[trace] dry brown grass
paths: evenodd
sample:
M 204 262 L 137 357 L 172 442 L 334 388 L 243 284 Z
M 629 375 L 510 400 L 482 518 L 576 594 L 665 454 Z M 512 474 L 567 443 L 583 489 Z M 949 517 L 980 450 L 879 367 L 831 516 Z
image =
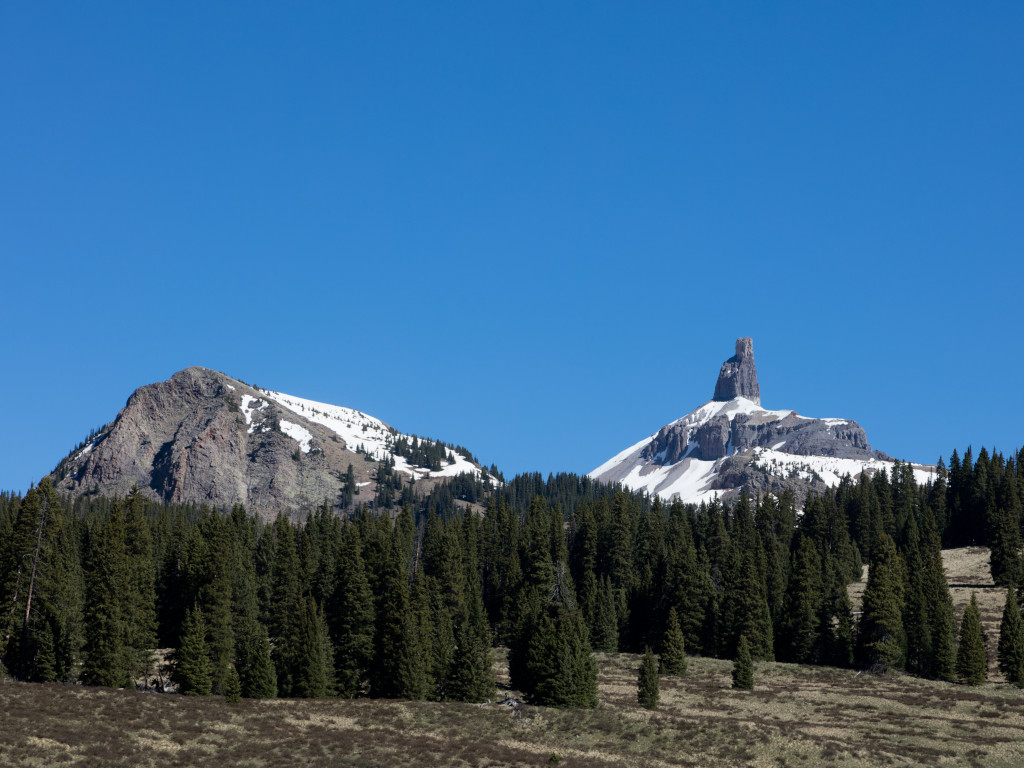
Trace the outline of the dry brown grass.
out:
M 553 753 L 565 767 L 698 766 L 712 768 L 743 765 L 785 768 L 800 766 L 1024 766 L 1024 694 L 999 682 L 971 688 L 896 675 L 879 677 L 844 670 L 764 663 L 756 665 L 754 692 L 732 691 L 729 661 L 693 658 L 687 678 L 661 678 L 661 708 L 651 713 L 636 704 L 637 655 L 598 653 L 600 707 L 587 711 L 525 707 L 523 719 L 514 718 L 509 707 L 370 700 L 300 700 L 246 701 L 233 706 L 218 698 L 196 699 L 179 696 L 65 686 L 0 683 L 0 766 L 14 768 L 42 766 L 250 766 L 257 768 L 304 766 L 450 766 L 454 767 L 547 766 Z M 990 646 L 990 679 L 995 679 L 995 644 L 1005 591 L 990 586 L 987 549 L 967 548 L 942 553 L 951 584 L 978 585 L 951 589 L 959 618 L 972 593 L 977 594 Z M 497 653 L 495 669 L 500 686 L 508 684 L 507 662 Z M 864 583 L 850 587 L 857 611 Z
M 507 706 L 366 700 L 300 700 L 246 701 L 233 706 L 218 698 L 196 699 L 178 696 L 65 686 L 0 683 L 0 706 L 5 714 L 0 732 L 0 766 L 260 766 L 546 766 L 553 752 L 564 766 L 807 766 L 941 765 L 1010 766 L 1024 764 L 1024 699 L 1018 690 L 995 684 L 971 688 L 895 676 L 876 677 L 850 671 L 779 664 L 757 664 L 754 692 L 732 691 L 729 661 L 693 658 L 687 678 L 661 678 L 661 709 L 650 713 L 636 704 L 637 655 L 599 654 L 600 707 L 586 711 L 525 707 L 525 718 L 515 719 Z M 496 660 L 499 676 L 504 670 L 503 659 Z

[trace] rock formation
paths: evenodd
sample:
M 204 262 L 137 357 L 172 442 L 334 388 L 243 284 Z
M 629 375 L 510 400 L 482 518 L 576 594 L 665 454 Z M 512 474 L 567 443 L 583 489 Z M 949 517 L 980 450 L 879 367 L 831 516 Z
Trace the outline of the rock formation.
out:
M 721 368 L 716 384 L 713 401 L 728 401 L 738 397 L 743 397 L 755 403 L 760 405 L 760 394 L 753 352 L 753 343 L 750 337 L 737 339 L 735 347 L 735 355 L 724 362 Z
M 631 488 L 686 501 L 708 500 L 712 495 L 733 496 L 744 486 L 750 493 L 779 492 L 788 486 L 802 499 L 809 492 L 823 492 L 827 485 L 836 484 L 843 475 L 892 467 L 893 458 L 871 448 L 864 429 L 853 420 L 806 418 L 791 410 L 766 410 L 761 405 L 751 338 L 741 338 L 736 341 L 736 354 L 722 365 L 716 384 L 714 398 L 687 415 L 661 428 L 658 432 L 590 473 L 590 477 L 607 482 L 620 482 Z M 921 466 L 915 468 L 922 483 L 933 468 Z
M 195 367 L 175 373 L 169 380 L 136 389 L 116 418 L 79 450 L 64 458 L 51 475 L 58 489 L 74 495 L 95 494 L 124 496 L 136 485 L 151 498 L 173 502 L 205 503 L 222 508 L 238 503 L 270 520 L 280 511 L 300 516 L 324 503 L 340 508 L 348 492 L 359 493 L 358 488 L 345 490 L 347 466 L 352 465 L 357 486 L 368 486 L 363 501 L 373 501 L 377 460 L 391 453 L 399 432 L 359 411 L 314 403 L 258 389 L 213 370 Z M 449 472 L 435 472 L 412 466 L 399 457 L 397 470 L 409 475 L 402 482 L 413 482 L 418 493 L 426 493 L 442 476 L 459 469 L 480 472 L 477 466 L 450 451 Z

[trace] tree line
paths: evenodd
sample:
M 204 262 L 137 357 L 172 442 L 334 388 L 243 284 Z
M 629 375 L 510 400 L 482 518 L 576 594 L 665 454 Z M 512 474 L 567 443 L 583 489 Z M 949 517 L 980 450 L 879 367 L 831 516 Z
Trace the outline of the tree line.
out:
M 284 516 L 265 522 L 238 506 L 228 511 L 151 502 L 138 490 L 123 499 L 62 499 L 46 479 L 23 496 L 0 493 L 0 660 L 7 674 L 26 680 L 129 686 L 148 679 L 155 648 L 174 648 L 173 679 L 181 693 L 272 697 L 370 696 L 478 701 L 493 695 L 492 648 L 507 647 L 511 684 L 535 703 L 592 707 L 597 701 L 595 650 L 640 652 L 651 647 L 685 670 L 685 653 L 735 658 L 742 647 L 752 658 L 880 669 L 895 668 L 926 677 L 979 683 L 988 667 L 976 607 L 968 607 L 958 625 L 940 562 L 942 542 L 989 544 L 995 580 L 1020 588 L 1021 456 L 968 452 L 940 465 L 935 481 L 918 485 L 908 464 L 852 480 L 798 505 L 792 493 L 694 505 L 672 504 L 572 475 L 522 475 L 484 495 L 471 480 L 454 478 L 414 507 L 372 510 L 363 505 L 343 517 L 325 505 L 297 523 Z M 1024 683 L 1024 643 L 1017 590 L 1010 588 L 999 646 L 1000 663 L 1011 682 Z M 860 578 L 864 561 L 871 564 L 861 615 L 852 614 L 846 585 Z M 458 501 L 469 492 L 473 506 Z

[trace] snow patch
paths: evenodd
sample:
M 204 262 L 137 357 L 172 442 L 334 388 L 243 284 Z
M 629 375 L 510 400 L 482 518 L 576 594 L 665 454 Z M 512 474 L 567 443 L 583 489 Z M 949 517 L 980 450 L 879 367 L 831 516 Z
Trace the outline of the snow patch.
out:
M 323 426 L 341 438 L 350 451 L 359 447 L 374 460 L 380 461 L 386 458 L 394 458 L 395 470 L 417 478 L 428 478 L 450 477 L 463 473 L 483 476 L 482 471 L 462 455 L 448 449 L 448 457 L 454 457 L 454 463 L 445 465 L 438 471 L 431 471 L 425 468 L 412 466 L 404 457 L 394 456 L 392 452 L 395 441 L 403 437 L 411 442 L 412 436 L 402 434 L 378 419 L 351 408 L 333 405 L 272 391 L 264 391 L 265 395 L 276 403 L 309 421 Z
M 247 394 L 242 394 L 241 410 L 248 426 L 249 426 L 248 433 L 252 434 L 257 431 L 262 432 L 269 431 L 269 427 L 264 424 L 254 421 L 253 416 L 259 412 L 268 407 L 269 403 L 260 398 L 255 398 Z
M 289 437 L 299 442 L 302 453 L 309 453 L 312 437 L 310 432 L 300 425 L 281 419 L 280 424 L 281 431 Z

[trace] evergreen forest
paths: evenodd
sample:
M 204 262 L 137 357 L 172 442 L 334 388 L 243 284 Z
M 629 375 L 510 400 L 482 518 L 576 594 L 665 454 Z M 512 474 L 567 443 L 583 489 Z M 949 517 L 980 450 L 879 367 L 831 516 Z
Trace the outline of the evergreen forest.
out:
M 460 476 L 405 504 L 355 503 L 343 515 L 326 505 L 308 512 L 300 523 L 284 516 L 264 522 L 240 506 L 227 510 L 152 502 L 136 489 L 127 498 L 62 498 L 47 479 L 23 495 L 0 493 L 0 674 L 28 681 L 59 681 L 118 687 L 167 685 L 154 674 L 155 649 L 172 649 L 170 687 L 188 695 L 321 698 L 327 696 L 482 701 L 494 696 L 493 648 L 507 648 L 511 684 L 532 703 L 576 707 L 597 705 L 595 651 L 660 652 L 664 674 L 686 674 L 686 654 L 887 670 L 971 684 L 984 681 L 984 646 L 975 608 L 958 626 L 939 555 L 942 547 L 989 546 L 993 581 L 1010 587 L 999 662 L 1010 683 L 1024 684 L 1024 635 L 1019 614 L 1024 571 L 1021 539 L 1024 450 L 1011 456 L 968 449 L 940 463 L 936 481 L 919 486 L 909 464 L 843 483 L 821 495 L 798 500 L 789 492 L 752 498 L 744 492 L 735 503 L 671 504 L 573 475 L 521 475 L 492 490 Z M 861 578 L 863 564 L 870 565 L 861 614 L 853 615 L 846 585 Z M 402 448 L 414 455 L 426 449 L 415 442 Z

